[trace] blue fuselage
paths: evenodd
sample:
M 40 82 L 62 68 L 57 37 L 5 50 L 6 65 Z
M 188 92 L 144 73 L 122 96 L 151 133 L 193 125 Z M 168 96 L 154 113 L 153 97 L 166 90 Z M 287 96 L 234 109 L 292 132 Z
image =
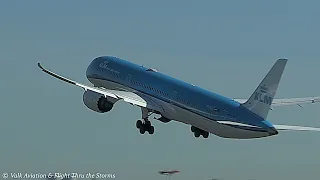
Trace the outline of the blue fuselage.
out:
M 245 126 L 234 124 L 229 125 L 234 127 L 254 131 L 274 132 L 275 130 L 271 123 L 255 114 L 243 107 L 240 103 L 226 97 L 214 93 L 193 85 L 171 77 L 162 73 L 156 71 L 156 70 L 147 68 L 115 57 L 105 56 L 96 58 L 92 61 L 87 70 L 86 74 L 88 78 L 100 79 L 120 84 L 133 89 L 158 99 L 206 118 L 212 121 L 229 121 L 247 125 L 250 126 Z

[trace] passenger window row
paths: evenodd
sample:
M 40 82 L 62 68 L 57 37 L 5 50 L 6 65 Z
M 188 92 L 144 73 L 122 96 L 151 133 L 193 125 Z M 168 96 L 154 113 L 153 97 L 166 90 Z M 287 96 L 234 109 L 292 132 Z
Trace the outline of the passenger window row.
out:
M 134 80 L 131 80 L 131 83 L 137 85 L 146 89 L 152 90 L 153 91 L 164 96 L 169 96 L 169 94 L 157 89 L 153 87 L 142 83 Z
M 227 111 L 225 110 L 221 110 L 215 107 L 213 107 L 209 105 L 205 106 L 207 107 L 209 113 L 216 114 L 221 113 L 230 117 L 235 118 L 235 116 L 234 116 Z
M 176 98 L 178 102 L 180 102 L 194 108 L 198 108 L 201 107 L 197 104 L 195 104 L 187 100 L 183 99 L 178 96 Z

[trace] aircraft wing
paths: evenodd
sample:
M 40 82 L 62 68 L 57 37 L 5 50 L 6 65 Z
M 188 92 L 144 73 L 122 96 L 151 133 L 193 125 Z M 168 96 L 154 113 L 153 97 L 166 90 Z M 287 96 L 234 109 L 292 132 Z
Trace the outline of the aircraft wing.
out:
M 320 128 L 310 127 L 297 126 L 285 125 L 272 125 L 278 130 L 284 130 L 299 131 L 319 131 L 320 133 Z
M 48 74 L 63 81 L 82 88 L 86 91 L 88 90 L 96 92 L 101 94 L 105 96 L 106 97 L 111 97 L 119 100 L 122 99 L 126 102 L 142 107 L 147 107 L 147 103 L 143 98 L 136 94 L 132 92 L 122 91 L 114 90 L 110 90 L 103 88 L 96 87 L 85 85 L 69 79 L 45 69 L 39 62 L 38 65 L 42 70 L 43 71 Z
M 302 104 L 311 104 L 315 103 L 320 102 L 320 96 L 316 97 L 312 97 L 302 98 L 296 98 L 278 99 L 274 99 L 272 103 L 271 107 L 282 106 L 293 105 L 297 105 L 301 107 Z M 248 100 L 246 99 L 232 99 L 239 102 L 240 103 L 244 103 Z

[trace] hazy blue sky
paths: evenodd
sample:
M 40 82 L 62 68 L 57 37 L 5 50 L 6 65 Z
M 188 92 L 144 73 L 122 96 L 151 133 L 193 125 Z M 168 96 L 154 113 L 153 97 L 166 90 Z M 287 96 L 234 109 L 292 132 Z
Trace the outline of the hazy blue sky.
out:
M 135 126 L 136 120 L 141 117 L 140 109 L 122 102 L 116 104 L 112 112 L 105 114 L 98 114 L 86 108 L 82 101 L 83 90 L 57 80 L 41 72 L 37 66 L 37 62 L 42 62 L 44 66 L 59 73 L 82 82 L 89 83 L 85 76 L 86 68 L 95 57 L 102 55 L 113 55 L 146 66 L 156 68 L 160 71 L 167 74 L 229 97 L 248 98 L 255 88 L 278 58 L 289 58 L 288 63 L 276 97 L 303 97 L 320 95 L 319 77 L 320 1 L 258 1 L 254 0 L 238 1 L 187 0 L 181 1 L 111 1 L 0 1 L 0 74 L 1 84 L 0 143 L 0 171 L 8 171 L 47 172 L 52 171 L 116 173 L 117 179 L 131 180 L 149 179 L 158 180 L 165 179 L 157 174 L 158 170 L 169 168 L 182 170 L 174 179 L 198 180 L 216 177 L 233 180 L 242 180 L 253 178 L 258 180 L 279 179 L 283 180 L 318 179 L 320 175 L 320 133 L 308 132 L 284 132 L 274 137 L 255 140 L 236 140 L 224 139 L 211 135 L 209 139 L 194 138 L 189 126 L 174 122 L 169 123 L 153 122 L 155 129 L 155 135 L 140 135 Z M 306 125 L 320 127 L 319 105 L 306 105 L 303 109 L 296 106 L 277 108 L 269 114 L 269 120 L 276 124 Z

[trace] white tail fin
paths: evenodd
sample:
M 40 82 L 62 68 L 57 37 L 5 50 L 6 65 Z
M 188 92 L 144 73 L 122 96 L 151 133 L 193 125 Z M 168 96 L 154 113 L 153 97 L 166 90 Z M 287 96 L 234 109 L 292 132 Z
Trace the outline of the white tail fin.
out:
M 275 95 L 282 75 L 287 62 L 287 59 L 279 59 L 274 65 L 259 85 L 251 96 L 246 102 L 241 105 L 254 113 L 265 119 L 266 119 L 271 105 Z

